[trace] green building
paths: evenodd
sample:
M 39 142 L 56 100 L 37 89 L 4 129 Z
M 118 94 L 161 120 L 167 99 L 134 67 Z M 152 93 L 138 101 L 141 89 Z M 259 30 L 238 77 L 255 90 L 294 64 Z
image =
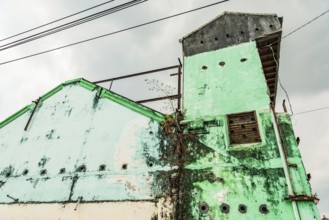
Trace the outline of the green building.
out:
M 182 219 L 186 220 L 201 219 L 207 220 L 242 219 L 250 220 L 263 219 L 295 219 L 301 220 L 320 219 L 316 204 L 318 200 L 312 193 L 291 124 L 290 116 L 286 113 L 274 113 L 278 74 L 282 19 L 273 14 L 224 13 L 182 39 L 183 53 L 183 108 L 170 115 L 165 115 L 83 79 L 70 80 L 60 85 L 0 123 L 0 219 L 71 219 L 159 220 Z

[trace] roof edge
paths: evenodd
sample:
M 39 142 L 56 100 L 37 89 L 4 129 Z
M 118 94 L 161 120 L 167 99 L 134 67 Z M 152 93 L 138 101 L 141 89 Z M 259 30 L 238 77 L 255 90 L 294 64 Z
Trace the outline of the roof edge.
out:
M 189 37 L 191 35 L 196 32 L 200 30 L 204 27 L 208 25 L 217 19 L 221 17 L 229 14 L 246 15 L 263 16 L 277 16 L 277 14 L 273 13 L 259 13 L 241 12 L 235 12 L 225 11 L 223 12 L 217 16 L 201 26 L 193 31 L 187 34 L 181 38 L 180 37 L 179 42 L 183 42 L 185 38 Z
M 97 89 L 101 90 L 100 95 L 101 98 L 106 98 L 114 102 L 130 109 L 133 111 L 138 113 L 144 116 L 159 122 L 165 120 L 165 115 L 155 110 L 149 108 L 143 105 L 139 104 L 134 101 L 115 93 L 108 90 L 104 88 L 94 84 L 82 78 L 76 78 L 78 79 L 69 80 L 57 86 L 51 90 L 40 97 L 38 101 L 42 102 L 46 100 L 55 94 L 60 91 L 66 86 L 72 84 L 79 84 L 81 87 L 90 91 Z M 27 105 L 15 113 L 0 122 L 0 129 L 7 125 L 27 112 L 34 108 L 36 104 L 33 101 L 31 104 Z

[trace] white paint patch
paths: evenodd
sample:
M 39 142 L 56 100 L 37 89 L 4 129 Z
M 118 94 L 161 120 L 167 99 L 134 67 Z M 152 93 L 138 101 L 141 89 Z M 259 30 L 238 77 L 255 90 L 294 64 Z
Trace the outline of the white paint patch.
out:
M 226 197 L 228 193 L 228 190 L 226 189 L 224 190 L 222 190 L 218 192 L 216 196 L 218 201 L 221 203 L 224 203 Z
M 122 164 L 127 164 L 128 167 L 130 163 L 131 164 L 135 164 L 137 158 L 133 157 L 136 155 L 136 149 L 138 149 L 135 144 L 139 144 L 139 139 L 140 137 L 138 136 L 140 131 L 146 130 L 146 129 L 148 125 L 148 121 L 143 118 L 138 118 L 129 122 L 124 129 L 121 136 L 117 146 L 117 151 L 115 156 L 116 160 L 115 166 L 118 170 L 122 169 Z
M 3 220 L 146 220 L 150 219 L 157 214 L 158 209 L 154 202 L 106 202 L 102 203 L 85 203 L 77 205 L 76 203 L 72 203 L 64 205 L 62 204 L 42 204 L 0 205 L 0 219 Z

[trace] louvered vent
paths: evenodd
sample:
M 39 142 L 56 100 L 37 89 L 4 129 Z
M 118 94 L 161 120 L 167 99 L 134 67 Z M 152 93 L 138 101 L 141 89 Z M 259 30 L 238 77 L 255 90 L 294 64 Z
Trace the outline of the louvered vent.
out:
M 253 110 L 253 112 L 248 112 L 236 114 L 227 115 L 230 140 L 230 144 L 244 144 L 261 142 L 261 139 L 259 131 L 256 114 Z

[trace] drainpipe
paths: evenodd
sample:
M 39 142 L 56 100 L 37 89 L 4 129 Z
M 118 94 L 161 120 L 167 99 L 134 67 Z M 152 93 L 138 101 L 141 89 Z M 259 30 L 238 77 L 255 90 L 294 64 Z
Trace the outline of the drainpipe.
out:
M 274 110 L 274 108 L 271 104 L 270 108 L 271 110 L 272 122 L 274 126 L 275 134 L 279 149 L 280 155 L 282 162 L 285 176 L 286 182 L 287 180 L 288 191 L 289 195 L 294 195 L 291 179 L 288 166 L 286 150 L 285 151 L 284 144 L 282 138 L 281 132 L 279 126 L 278 120 Z M 300 220 L 300 217 L 296 201 L 291 201 L 295 217 L 296 220 Z

